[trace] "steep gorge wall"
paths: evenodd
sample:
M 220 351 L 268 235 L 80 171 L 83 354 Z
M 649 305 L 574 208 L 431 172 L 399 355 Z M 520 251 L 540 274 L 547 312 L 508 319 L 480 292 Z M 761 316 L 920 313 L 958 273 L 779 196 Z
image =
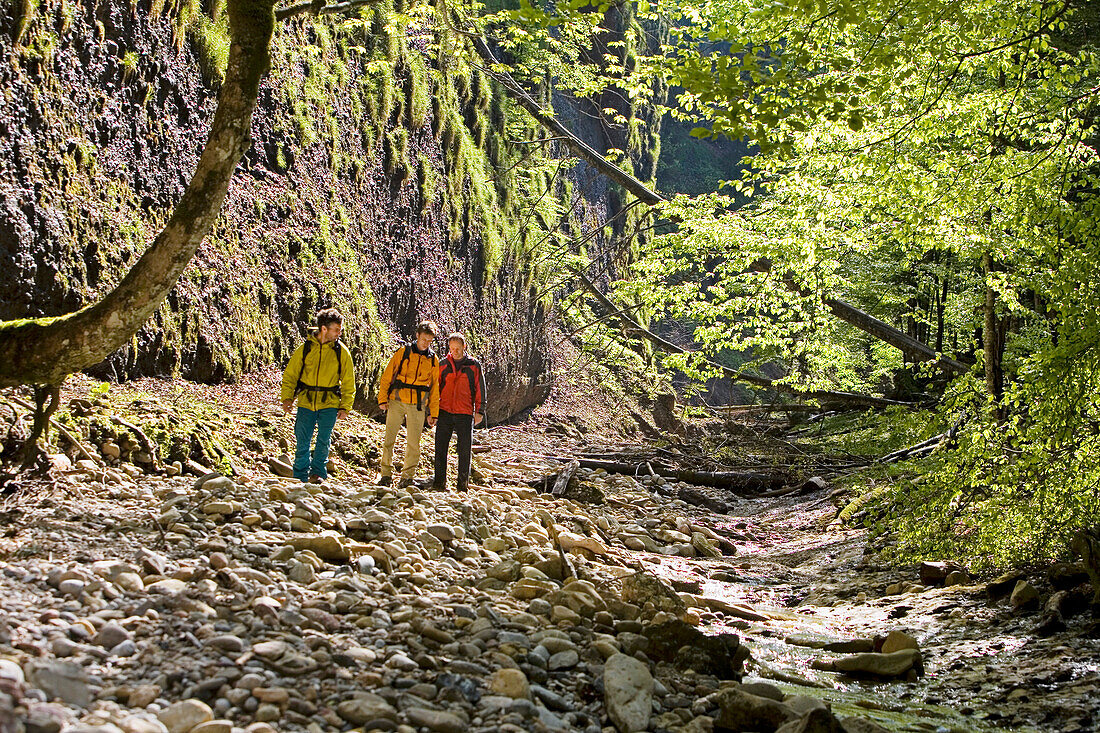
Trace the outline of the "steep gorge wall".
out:
M 539 233 L 528 221 L 553 218 L 543 192 L 551 176 L 535 162 L 514 166 L 520 154 L 505 140 L 505 125 L 518 117 L 482 73 L 444 54 L 424 53 L 433 43 L 456 43 L 426 27 L 404 26 L 385 2 L 352 20 L 294 20 L 277 30 L 271 72 L 263 85 L 253 130 L 254 141 L 234 180 L 221 218 L 165 304 L 129 344 L 94 371 L 115 379 L 172 374 L 200 381 L 221 381 L 258 367 L 285 362 L 317 308 L 335 305 L 349 317 L 346 339 L 359 367 L 361 393 L 372 398 L 379 365 L 394 345 L 392 333 L 407 337 L 418 320 L 432 317 L 445 329 L 467 330 L 488 367 L 496 420 L 540 400 L 548 364 L 547 312 L 531 250 Z M 156 233 L 184 188 L 205 140 L 225 51 L 224 14 L 199 7 L 197 0 L 118 2 L 87 0 L 15 0 L 0 22 L 0 248 L 0 319 L 59 314 L 91 302 L 113 285 Z

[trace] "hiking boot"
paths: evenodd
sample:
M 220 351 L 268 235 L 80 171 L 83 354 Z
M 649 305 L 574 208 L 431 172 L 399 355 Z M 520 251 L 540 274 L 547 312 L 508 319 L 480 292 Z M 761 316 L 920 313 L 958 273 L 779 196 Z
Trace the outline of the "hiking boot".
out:
M 398 484 L 398 488 L 403 489 L 411 487 L 413 484 L 413 478 L 402 478 Z
M 324 481 L 321 476 L 315 474 L 311 474 L 308 479 L 308 483 L 313 484 L 320 484 Z
M 458 476 L 456 488 L 458 492 L 467 492 L 468 489 L 469 479 L 467 476 Z
M 384 475 L 379 477 L 377 481 L 377 485 L 383 487 L 391 486 L 393 482 L 391 476 L 387 475 Z

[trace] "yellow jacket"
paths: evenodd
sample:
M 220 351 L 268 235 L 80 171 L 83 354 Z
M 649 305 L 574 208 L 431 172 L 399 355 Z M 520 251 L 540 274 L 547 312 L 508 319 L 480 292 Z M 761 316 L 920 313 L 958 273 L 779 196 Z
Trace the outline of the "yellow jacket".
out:
M 298 393 L 297 405 L 314 411 L 334 407 L 344 410 L 351 410 L 356 392 L 352 357 L 349 350 L 339 341 L 321 345 L 315 332 L 309 335 L 306 341 L 295 350 L 283 374 L 281 393 L 281 402 L 293 398 L 299 381 L 307 388 Z M 311 390 L 310 387 L 330 388 L 338 385 L 340 391 L 339 396 L 333 391 Z M 342 351 L 337 359 L 336 347 Z M 304 355 L 307 342 L 310 348 Z
M 392 398 L 407 404 L 427 406 L 430 417 L 438 418 L 439 404 L 439 361 L 430 347 L 426 352 L 419 352 L 414 342 L 401 347 L 394 353 L 382 375 L 379 386 L 378 405 L 386 405 Z M 414 385 L 427 388 L 421 391 L 398 385 L 398 382 L 407 385 Z M 408 348 L 408 358 L 403 358 Z

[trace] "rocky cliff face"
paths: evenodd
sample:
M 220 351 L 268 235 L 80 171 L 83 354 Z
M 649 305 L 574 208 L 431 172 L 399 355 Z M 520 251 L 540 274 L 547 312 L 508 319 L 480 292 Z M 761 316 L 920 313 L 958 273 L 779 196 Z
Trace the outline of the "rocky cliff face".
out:
M 514 166 L 520 155 L 503 136 L 512 109 L 478 70 L 448 59 L 441 68 L 428 64 L 427 45 L 449 41 L 429 29 L 404 25 L 385 2 L 356 19 L 285 22 L 275 39 L 272 69 L 263 87 L 250 150 L 236 175 L 222 217 L 166 303 L 133 340 L 94 371 L 113 379 L 172 374 L 199 381 L 220 381 L 265 365 L 285 363 L 317 308 L 335 305 L 348 315 L 347 341 L 357 359 L 361 394 L 372 399 L 379 365 L 422 317 L 470 334 L 494 392 L 494 421 L 540 400 L 548 361 L 547 313 L 537 258 L 529 256 L 541 233 L 529 222 L 554 219 L 554 196 L 539 198 L 551 179 L 537 159 Z M 18 0 L 0 23 L 0 265 L 0 319 L 54 315 L 87 305 L 112 286 L 157 232 L 193 171 L 214 106 L 227 43 L 223 14 L 190 0 L 107 3 L 90 0 Z

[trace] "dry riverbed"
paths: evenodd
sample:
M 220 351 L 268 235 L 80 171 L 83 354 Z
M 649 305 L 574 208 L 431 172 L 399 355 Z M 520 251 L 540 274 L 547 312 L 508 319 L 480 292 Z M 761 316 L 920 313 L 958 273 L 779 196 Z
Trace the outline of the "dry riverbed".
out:
M 678 499 L 685 485 L 652 476 L 638 478 L 581 469 L 562 498 L 538 492 L 527 483 L 553 473 L 573 454 L 623 448 L 623 437 L 581 430 L 548 407 L 525 424 L 478 431 L 475 482 L 468 494 L 375 486 L 369 448 L 381 439 L 381 426 L 358 417 L 338 430 L 345 457 L 328 483 L 310 487 L 273 475 L 263 456 L 288 429 L 266 406 L 237 407 L 224 442 L 254 442 L 254 459 L 235 458 L 235 476 L 150 475 L 114 458 L 55 463 L 53 482 L 25 486 L 7 501 L 0 544 L 0 730 L 30 733 L 217 733 L 357 730 L 450 731 L 853 731 L 1093 730 L 1100 689 L 1100 643 L 1087 616 L 1071 614 L 1082 591 L 1074 572 L 1030 578 L 1034 599 L 1013 579 L 936 578 L 932 569 L 888 568 L 867 564 L 864 532 L 836 525 L 828 488 L 772 500 L 721 496 L 731 511 L 718 515 Z M 1035 629 L 1061 586 L 1064 628 Z M 251 419 L 276 425 L 265 440 L 248 434 Z

